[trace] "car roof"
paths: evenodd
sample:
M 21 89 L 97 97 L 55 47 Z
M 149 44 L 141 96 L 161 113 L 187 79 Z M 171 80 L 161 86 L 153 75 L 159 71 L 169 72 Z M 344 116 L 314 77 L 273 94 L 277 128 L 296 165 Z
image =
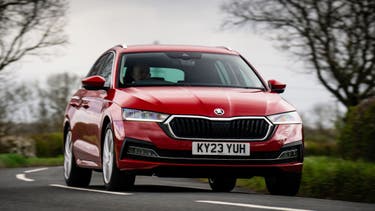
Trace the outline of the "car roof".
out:
M 118 52 L 123 53 L 130 53 L 151 52 L 163 52 L 167 51 L 176 52 L 196 52 L 211 53 L 226 54 L 239 55 L 239 53 L 230 49 L 230 48 L 218 46 L 218 47 L 195 46 L 193 45 L 131 45 L 124 47 L 122 45 L 118 45 L 114 47 Z

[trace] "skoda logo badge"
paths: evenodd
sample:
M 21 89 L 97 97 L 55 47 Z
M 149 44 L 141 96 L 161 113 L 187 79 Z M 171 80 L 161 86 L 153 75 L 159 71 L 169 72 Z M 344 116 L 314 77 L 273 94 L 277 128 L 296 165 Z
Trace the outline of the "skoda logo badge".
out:
M 219 116 L 223 115 L 224 114 L 224 110 L 221 108 L 215 108 L 214 111 L 215 114 Z

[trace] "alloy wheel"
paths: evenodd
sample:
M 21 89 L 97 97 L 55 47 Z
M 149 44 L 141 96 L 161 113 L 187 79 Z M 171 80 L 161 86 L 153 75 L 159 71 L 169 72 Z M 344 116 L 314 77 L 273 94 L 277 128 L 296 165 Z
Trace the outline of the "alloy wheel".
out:
M 104 182 L 108 184 L 110 181 L 112 175 L 113 165 L 113 155 L 114 157 L 113 150 L 113 135 L 111 130 L 109 128 L 106 132 L 104 141 L 103 158 L 103 172 Z
M 72 147 L 71 138 L 72 134 L 70 130 L 66 135 L 65 145 L 64 150 L 64 175 L 65 179 L 69 179 L 72 167 Z

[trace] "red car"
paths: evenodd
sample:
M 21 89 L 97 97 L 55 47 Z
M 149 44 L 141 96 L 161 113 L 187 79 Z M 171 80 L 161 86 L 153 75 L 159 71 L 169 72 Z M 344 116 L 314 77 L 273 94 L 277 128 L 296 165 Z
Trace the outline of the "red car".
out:
M 254 67 L 237 52 L 224 47 L 213 47 L 158 45 L 123 46 L 119 45 L 110 49 L 99 57 L 82 83 L 82 87 L 72 97 L 66 109 L 64 125 L 64 177 L 68 186 L 87 186 L 90 182 L 92 170 L 102 171 L 106 189 L 113 190 L 128 188 L 134 185 L 136 175 L 152 175 L 174 177 L 192 177 L 207 178 L 213 191 L 231 191 L 235 186 L 237 178 L 249 178 L 253 176 L 264 176 L 270 194 L 294 195 L 298 192 L 303 164 L 303 150 L 304 146 L 301 120 L 294 107 L 289 104 L 278 95 L 284 91 L 286 85 L 274 80 L 264 81 Z

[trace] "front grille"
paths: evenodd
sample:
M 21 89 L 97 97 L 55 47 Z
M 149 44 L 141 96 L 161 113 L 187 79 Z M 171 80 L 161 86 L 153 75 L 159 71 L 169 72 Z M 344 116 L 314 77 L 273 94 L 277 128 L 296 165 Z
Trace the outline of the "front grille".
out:
M 219 139 L 223 140 L 228 139 L 234 140 L 238 139 L 255 140 L 262 140 L 266 139 L 268 135 L 272 128 L 272 126 L 266 119 L 261 117 L 257 118 L 246 118 L 218 119 L 201 118 L 193 117 L 175 117 L 170 121 L 168 122 L 169 128 L 174 136 L 177 138 L 192 139 L 200 139 L 204 140 L 215 139 Z

